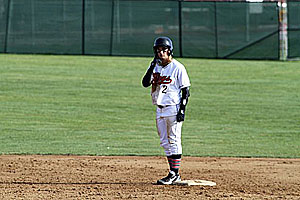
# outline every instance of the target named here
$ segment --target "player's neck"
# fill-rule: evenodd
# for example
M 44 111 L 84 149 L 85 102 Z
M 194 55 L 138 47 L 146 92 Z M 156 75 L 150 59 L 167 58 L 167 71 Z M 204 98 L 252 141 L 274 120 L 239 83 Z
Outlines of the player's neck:
M 162 63 L 162 67 L 164 67 L 168 65 L 170 63 L 171 63 L 173 58 L 171 57 L 173 56 L 169 56 L 168 59 L 164 60 Z

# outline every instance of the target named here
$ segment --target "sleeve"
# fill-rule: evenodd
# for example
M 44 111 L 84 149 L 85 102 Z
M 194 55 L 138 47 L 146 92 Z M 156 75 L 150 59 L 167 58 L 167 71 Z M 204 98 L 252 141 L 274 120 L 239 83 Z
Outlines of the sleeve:
M 153 65 L 150 65 L 148 69 L 147 70 L 147 71 L 142 80 L 142 85 L 145 87 L 149 87 L 151 85 L 152 75 L 154 67 Z
M 191 84 L 190 83 L 189 77 L 185 68 L 182 64 L 180 68 L 179 67 L 178 78 L 179 88 L 181 89 L 186 87 L 190 87 Z

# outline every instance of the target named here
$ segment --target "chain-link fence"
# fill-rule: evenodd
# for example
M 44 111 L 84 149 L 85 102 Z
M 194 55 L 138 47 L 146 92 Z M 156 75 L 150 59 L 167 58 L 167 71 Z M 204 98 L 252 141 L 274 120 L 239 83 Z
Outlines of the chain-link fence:
M 191 1 L 172 0 L 166 1 L 146 0 L 34 0 L 0 0 L 0 53 L 32 53 L 55 54 L 121 55 L 136 56 L 151 56 L 153 42 L 155 38 L 162 35 L 171 37 L 175 46 L 175 56 L 186 57 L 209 58 L 256 59 L 279 59 L 280 44 L 279 37 L 279 19 L 277 2 L 261 2 L 251 3 L 247 2 Z M 300 57 L 300 2 L 288 2 L 288 58 Z

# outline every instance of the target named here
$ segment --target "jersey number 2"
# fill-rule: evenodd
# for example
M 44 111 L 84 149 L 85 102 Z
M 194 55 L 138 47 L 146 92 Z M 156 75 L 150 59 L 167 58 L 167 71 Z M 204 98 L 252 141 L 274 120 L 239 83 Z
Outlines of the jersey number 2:
M 163 89 L 162 88 L 162 93 L 166 94 L 167 92 L 167 88 L 169 88 L 165 85 L 162 85 Z

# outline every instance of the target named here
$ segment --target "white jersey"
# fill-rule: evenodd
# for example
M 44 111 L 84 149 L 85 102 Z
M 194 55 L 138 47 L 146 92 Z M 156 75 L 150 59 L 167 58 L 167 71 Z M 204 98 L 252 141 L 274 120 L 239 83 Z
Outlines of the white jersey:
M 173 58 L 171 63 L 164 67 L 157 64 L 154 68 L 152 76 L 152 91 L 151 89 L 152 102 L 154 105 L 167 106 L 175 106 L 180 104 L 181 96 L 181 89 L 185 87 L 190 87 L 190 81 L 188 75 L 184 66 L 179 62 Z

